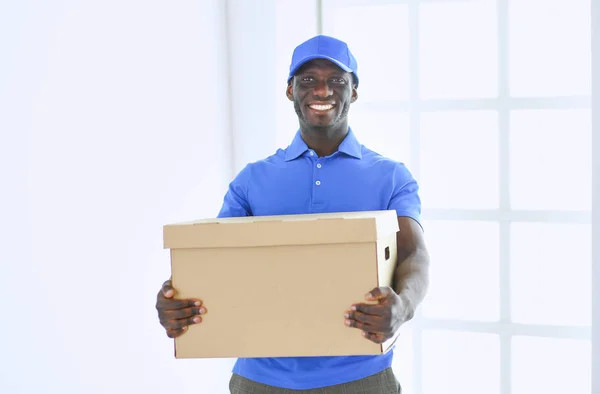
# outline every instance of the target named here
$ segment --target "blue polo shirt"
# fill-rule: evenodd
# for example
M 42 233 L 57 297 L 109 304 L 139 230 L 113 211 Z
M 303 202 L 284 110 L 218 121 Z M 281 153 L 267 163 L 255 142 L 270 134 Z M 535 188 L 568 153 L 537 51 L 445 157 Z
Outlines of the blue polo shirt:
M 418 193 L 418 185 L 405 165 L 375 153 L 359 143 L 351 128 L 335 153 L 326 157 L 320 157 L 305 144 L 299 130 L 290 145 L 285 149 L 280 149 L 273 155 L 263 160 L 248 164 L 229 185 L 219 217 L 229 217 L 381 210 L 396 210 L 398 216 L 410 217 L 420 222 L 421 203 Z M 372 356 L 257 358 L 243 358 L 237 360 L 233 372 L 251 380 L 273 386 L 296 390 L 304 390 L 346 383 L 378 373 L 392 365 L 393 350 L 383 355 Z

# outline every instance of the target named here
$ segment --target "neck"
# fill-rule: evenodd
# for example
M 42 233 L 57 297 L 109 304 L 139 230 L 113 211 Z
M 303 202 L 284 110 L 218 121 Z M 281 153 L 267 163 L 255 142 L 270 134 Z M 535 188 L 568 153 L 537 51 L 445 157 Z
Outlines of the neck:
M 319 157 L 329 156 L 338 150 L 339 146 L 346 136 L 348 132 L 348 125 L 346 120 L 338 125 L 330 127 L 316 127 L 304 124 L 301 121 L 300 128 L 301 134 L 304 141 L 310 149 L 314 150 Z

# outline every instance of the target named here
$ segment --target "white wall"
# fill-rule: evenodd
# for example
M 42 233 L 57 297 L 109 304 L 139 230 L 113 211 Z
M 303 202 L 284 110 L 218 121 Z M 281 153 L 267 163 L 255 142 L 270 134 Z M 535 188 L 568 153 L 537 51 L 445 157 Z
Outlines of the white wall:
M 159 286 L 169 275 L 168 254 L 162 250 L 162 225 L 170 222 L 216 215 L 232 171 L 225 33 L 225 8 L 222 0 L 192 0 L 169 2 L 153 0 L 51 1 L 0 1 L 0 300 L 0 392 L 5 393 L 226 393 L 232 360 L 174 360 L 172 344 L 158 323 L 154 303 Z
M 240 171 L 247 163 L 262 159 L 274 153 L 276 149 L 275 114 L 275 99 L 273 95 L 275 80 L 273 76 L 275 72 L 275 0 L 227 0 L 228 18 L 228 35 L 230 47 L 231 106 L 232 114 L 232 134 L 235 142 L 233 147 L 234 173 Z

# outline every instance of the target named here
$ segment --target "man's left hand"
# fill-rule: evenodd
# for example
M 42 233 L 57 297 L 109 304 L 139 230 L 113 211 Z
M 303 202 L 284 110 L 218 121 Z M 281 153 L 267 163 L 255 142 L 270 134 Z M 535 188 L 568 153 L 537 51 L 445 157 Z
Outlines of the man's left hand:
M 361 303 L 352 305 L 351 310 L 345 313 L 345 324 L 349 327 L 354 327 L 361 330 L 364 337 L 378 344 L 380 344 L 393 337 L 403 322 L 402 318 L 403 314 L 404 304 L 399 295 L 391 288 L 386 286 L 376 288 L 370 291 L 364 298 L 368 301 L 377 301 L 377 304 L 365 304 Z

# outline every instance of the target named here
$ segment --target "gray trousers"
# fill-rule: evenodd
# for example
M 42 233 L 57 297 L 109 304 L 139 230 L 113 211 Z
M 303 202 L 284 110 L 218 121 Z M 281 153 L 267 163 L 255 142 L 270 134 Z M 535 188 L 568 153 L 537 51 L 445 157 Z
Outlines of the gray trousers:
M 356 381 L 343 384 L 321 388 L 308 390 L 294 390 L 275 387 L 255 382 L 235 374 L 232 375 L 229 386 L 231 394 L 401 394 L 401 387 L 391 368 L 389 368 L 379 373 Z

